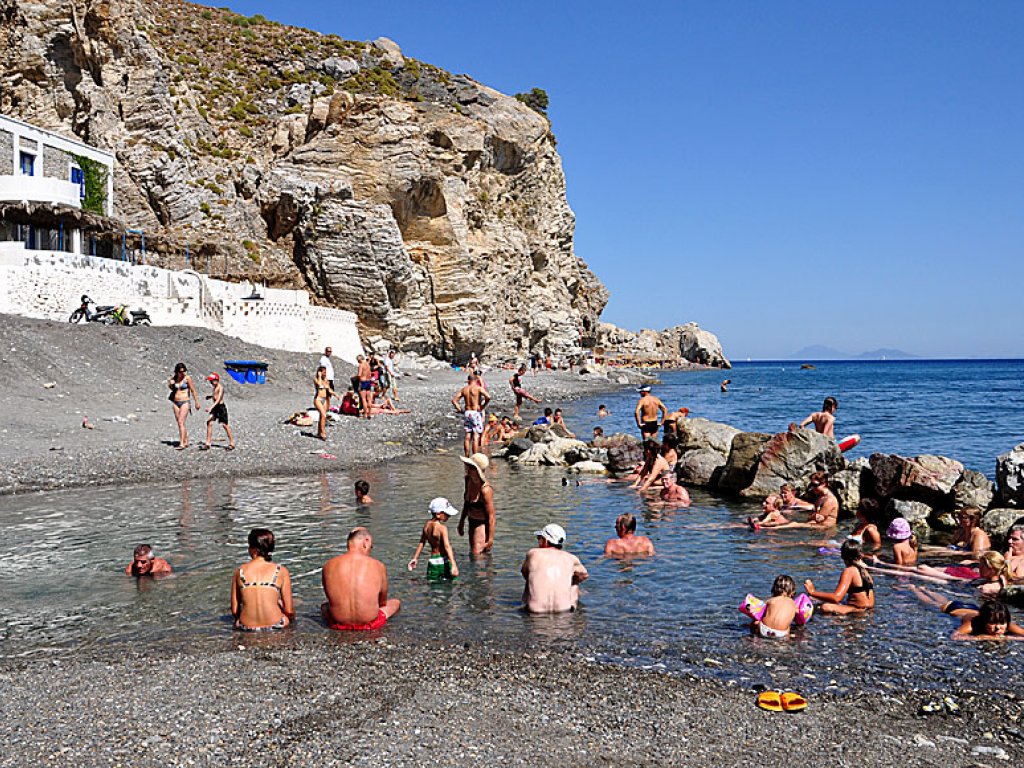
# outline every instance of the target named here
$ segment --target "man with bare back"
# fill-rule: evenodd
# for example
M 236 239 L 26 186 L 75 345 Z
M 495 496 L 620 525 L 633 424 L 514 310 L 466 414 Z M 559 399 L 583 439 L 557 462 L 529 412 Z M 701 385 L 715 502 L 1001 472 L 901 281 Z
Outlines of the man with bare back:
M 360 412 L 360 417 L 368 419 L 371 418 L 371 412 L 373 401 L 373 387 L 372 372 L 370 362 L 362 355 L 357 355 L 357 375 L 359 382 L 359 396 L 361 405 Z
M 667 409 L 661 400 L 651 394 L 651 387 L 643 384 L 638 390 L 640 397 L 635 410 L 635 420 L 641 432 L 643 440 L 656 439 L 662 420 L 667 414 Z
M 481 442 L 485 424 L 484 417 L 484 410 L 491 398 L 488 392 L 481 384 L 479 376 L 472 373 L 467 377 L 467 383 L 452 399 L 452 405 L 464 416 L 464 453 L 467 457 L 481 451 Z M 459 405 L 459 400 L 463 400 L 463 406 Z
M 812 413 L 798 425 L 802 428 L 813 422 L 815 430 L 819 433 L 828 437 L 834 438 L 835 411 L 837 410 L 838 404 L 836 398 L 832 397 L 827 397 L 824 401 L 823 406 L 821 411 Z
M 373 539 L 366 527 L 357 527 L 349 533 L 347 541 L 347 552 L 331 559 L 325 564 L 322 574 L 322 584 L 328 600 L 321 605 L 321 613 L 329 628 L 339 630 L 378 630 L 399 610 L 400 600 L 388 598 L 388 583 L 387 570 L 384 564 L 372 557 Z

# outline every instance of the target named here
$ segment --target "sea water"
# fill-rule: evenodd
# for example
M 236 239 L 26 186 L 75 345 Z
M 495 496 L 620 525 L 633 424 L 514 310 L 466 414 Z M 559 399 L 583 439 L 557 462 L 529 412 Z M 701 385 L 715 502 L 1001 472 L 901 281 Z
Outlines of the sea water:
M 775 576 L 783 572 L 831 590 L 842 568 L 838 556 L 818 553 L 823 542 L 806 530 L 752 534 L 741 521 L 758 507 L 694 490 L 690 509 L 660 508 L 622 484 L 569 475 L 560 468 L 521 468 L 496 460 L 489 476 L 495 490 L 498 524 L 494 553 L 471 561 L 452 521 L 449 526 L 462 575 L 453 585 L 426 582 L 424 557 L 416 572 L 406 570 L 433 496 L 444 495 L 460 505 L 464 467 L 453 452 L 403 459 L 364 469 L 285 478 L 203 479 L 178 483 L 33 494 L 0 500 L 4 602 L 0 654 L 7 658 L 128 644 L 146 648 L 176 647 L 193 642 L 287 644 L 299 635 L 328 643 L 364 640 L 328 631 L 319 620 L 320 566 L 340 550 L 351 527 L 367 525 L 375 536 L 374 554 L 389 567 L 392 596 L 403 600 L 402 611 L 383 632 L 398 642 L 483 643 L 501 650 L 569 650 L 597 660 L 815 690 L 902 685 L 908 679 L 927 687 L 943 687 L 954 681 L 1011 688 L 1020 685 L 1024 643 L 966 643 L 950 641 L 955 622 L 916 601 L 906 580 L 877 575 L 877 609 L 866 615 L 843 618 L 818 617 L 784 642 L 752 638 L 737 607 L 747 592 L 766 597 Z M 748 429 L 774 431 L 807 414 L 826 393 L 840 398 L 839 432 L 861 432 L 863 451 L 930 452 L 954 456 L 979 469 L 1022 438 L 1021 363 L 892 365 L 824 364 L 809 372 L 787 365 L 743 365 L 726 374 L 734 381 L 726 396 L 718 391 L 722 373 L 666 374 L 658 393 L 671 405 Z M 292 572 L 298 617 L 294 628 L 272 638 L 233 634 L 228 609 L 231 569 L 246 561 L 246 532 L 256 526 L 274 529 L 279 545 L 274 557 Z M 532 617 L 521 612 L 521 562 L 539 527 L 556 521 L 568 529 L 567 549 L 580 557 L 590 572 L 579 612 L 555 617 Z M 635 392 L 620 392 L 564 405 L 570 426 L 583 434 L 600 422 L 608 432 L 631 425 Z M 622 562 L 601 557 L 616 515 L 632 511 L 659 551 L 654 558 Z M 148 542 L 175 567 L 173 578 L 136 580 L 123 575 L 133 545 Z M 351 488 L 357 478 L 370 481 L 374 504 L 356 507 Z M 596 420 L 598 400 L 610 406 L 612 417 Z M 911 418 L 900 412 L 906 406 L 921 412 Z

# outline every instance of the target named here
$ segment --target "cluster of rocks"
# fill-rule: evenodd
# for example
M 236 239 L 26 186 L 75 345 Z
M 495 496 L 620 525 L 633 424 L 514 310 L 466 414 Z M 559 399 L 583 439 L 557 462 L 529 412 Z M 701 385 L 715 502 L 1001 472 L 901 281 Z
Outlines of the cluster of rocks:
M 634 360 L 671 361 L 686 361 L 693 364 L 728 369 L 732 367 L 730 362 L 725 356 L 720 342 L 716 335 L 701 328 L 693 322 L 659 331 L 645 329 L 635 332 L 623 329 L 609 323 L 602 322 L 598 325 L 597 346 L 608 356 L 619 356 Z
M 834 440 L 804 428 L 775 434 L 741 431 L 730 425 L 699 418 L 677 421 L 678 451 L 677 475 L 682 484 L 740 498 L 760 499 L 789 482 L 799 492 L 805 489 L 812 472 L 826 471 L 843 515 L 852 517 L 863 498 L 876 500 L 886 519 L 905 517 L 922 537 L 934 531 L 951 531 L 957 527 L 956 511 L 973 506 L 985 512 L 980 526 L 995 539 L 1003 539 L 1010 527 L 1024 516 L 1024 443 L 996 459 L 997 484 L 952 458 L 930 455 L 911 457 L 881 453 L 847 462 Z M 572 438 L 558 425 L 551 427 L 535 426 L 524 430 L 498 454 L 521 464 L 564 466 L 577 471 L 623 473 L 631 470 L 643 459 L 641 441 L 632 435 L 617 434 L 588 443 Z

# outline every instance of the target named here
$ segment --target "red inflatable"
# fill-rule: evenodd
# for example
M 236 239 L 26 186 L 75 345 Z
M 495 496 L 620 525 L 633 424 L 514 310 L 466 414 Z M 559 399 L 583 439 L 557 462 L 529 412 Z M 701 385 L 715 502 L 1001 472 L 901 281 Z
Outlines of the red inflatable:
M 841 452 L 845 452 L 859 444 L 862 438 L 858 434 L 854 434 L 844 438 L 838 442 L 838 446 Z

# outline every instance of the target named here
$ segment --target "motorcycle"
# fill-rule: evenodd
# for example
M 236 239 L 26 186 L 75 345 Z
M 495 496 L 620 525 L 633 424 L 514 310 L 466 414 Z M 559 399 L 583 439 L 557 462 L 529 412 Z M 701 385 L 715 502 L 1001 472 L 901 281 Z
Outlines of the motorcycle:
M 84 319 L 88 322 L 99 322 L 110 325 L 140 325 L 147 326 L 151 325 L 151 319 L 146 310 L 129 310 L 127 305 L 97 305 L 93 311 L 90 307 L 96 303 L 86 295 L 82 295 L 80 307 L 73 312 L 69 318 L 69 323 L 78 323 Z

